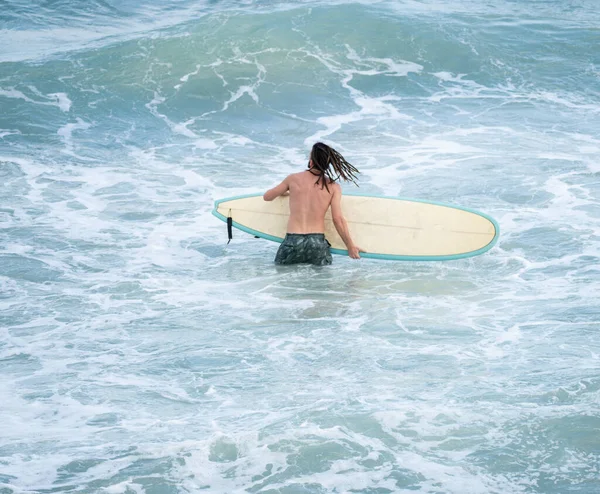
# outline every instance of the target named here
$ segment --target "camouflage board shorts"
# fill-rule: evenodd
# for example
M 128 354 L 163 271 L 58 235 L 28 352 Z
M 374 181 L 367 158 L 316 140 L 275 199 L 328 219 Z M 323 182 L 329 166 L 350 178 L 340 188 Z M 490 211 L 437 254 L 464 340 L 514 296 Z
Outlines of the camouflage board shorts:
M 332 264 L 332 258 L 330 250 L 330 244 L 326 239 L 324 234 L 290 234 L 288 233 L 280 246 L 275 258 L 275 264 L 283 265 L 303 263 L 307 263 L 320 266 Z

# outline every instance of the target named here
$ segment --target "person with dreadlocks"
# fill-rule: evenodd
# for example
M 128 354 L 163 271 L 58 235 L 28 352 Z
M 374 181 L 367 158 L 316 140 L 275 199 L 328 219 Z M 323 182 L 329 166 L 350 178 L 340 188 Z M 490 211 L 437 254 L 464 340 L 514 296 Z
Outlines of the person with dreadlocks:
M 356 184 L 356 174 L 358 170 L 333 148 L 318 141 L 312 148 L 307 170 L 290 175 L 277 186 L 267 191 L 262 198 L 266 201 L 271 201 L 282 195 L 289 195 L 289 203 L 290 213 L 286 236 L 275 257 L 275 264 L 287 264 L 308 263 L 316 265 L 328 265 L 332 263 L 329 243 L 324 236 L 325 226 L 325 216 L 330 206 L 335 228 L 347 247 L 349 256 L 354 259 L 359 259 L 361 250 L 353 241 L 341 209 L 342 190 L 337 180 L 350 181 Z

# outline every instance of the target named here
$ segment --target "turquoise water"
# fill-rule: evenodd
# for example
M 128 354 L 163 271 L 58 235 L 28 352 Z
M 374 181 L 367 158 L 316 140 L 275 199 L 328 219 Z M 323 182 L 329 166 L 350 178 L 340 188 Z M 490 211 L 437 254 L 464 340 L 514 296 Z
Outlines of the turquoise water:
M 143 2 L 7 0 L 0 9 L 0 492 L 196 493 L 600 493 L 600 33 L 600 7 L 595 0 L 474 2 L 470 0 L 342 2 L 212 1 Z M 331 269 L 276 268 L 272 263 L 277 245 L 239 232 L 227 246 L 225 225 L 210 214 L 215 199 L 265 190 L 306 165 L 308 149 L 317 138 L 336 146 L 361 172 L 359 192 L 447 202 L 483 211 L 498 220 L 503 232 L 496 247 L 480 257 L 442 263 L 403 263 L 335 257 Z

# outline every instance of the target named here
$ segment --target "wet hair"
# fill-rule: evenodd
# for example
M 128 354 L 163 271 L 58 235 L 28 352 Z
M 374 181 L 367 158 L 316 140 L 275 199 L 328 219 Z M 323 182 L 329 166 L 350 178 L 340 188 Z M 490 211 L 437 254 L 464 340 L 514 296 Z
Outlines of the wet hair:
M 331 147 L 321 142 L 316 142 L 312 148 L 310 158 L 313 164 L 313 169 L 319 172 L 318 178 L 315 184 L 325 188 L 329 191 L 327 183 L 328 179 L 334 182 L 340 179 L 353 182 L 357 186 L 355 173 L 361 173 L 352 165 L 339 153 Z

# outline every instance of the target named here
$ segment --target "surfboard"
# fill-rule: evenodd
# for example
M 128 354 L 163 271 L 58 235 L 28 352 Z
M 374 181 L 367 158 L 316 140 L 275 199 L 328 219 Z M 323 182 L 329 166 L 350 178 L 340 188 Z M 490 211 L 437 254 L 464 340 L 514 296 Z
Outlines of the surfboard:
M 471 209 L 440 203 L 421 200 L 353 194 L 343 194 L 342 199 L 342 209 L 355 244 L 367 251 L 360 257 L 390 260 L 419 261 L 437 261 L 459 259 L 482 254 L 493 247 L 499 237 L 499 227 L 496 221 L 483 213 Z M 233 227 L 258 237 L 280 243 L 285 238 L 289 213 L 289 196 L 279 197 L 270 202 L 263 201 L 262 193 L 221 199 L 215 202 L 212 214 L 226 223 L 229 217 Z M 346 247 L 335 229 L 329 209 L 325 219 L 325 236 L 331 244 L 331 253 L 347 255 Z

